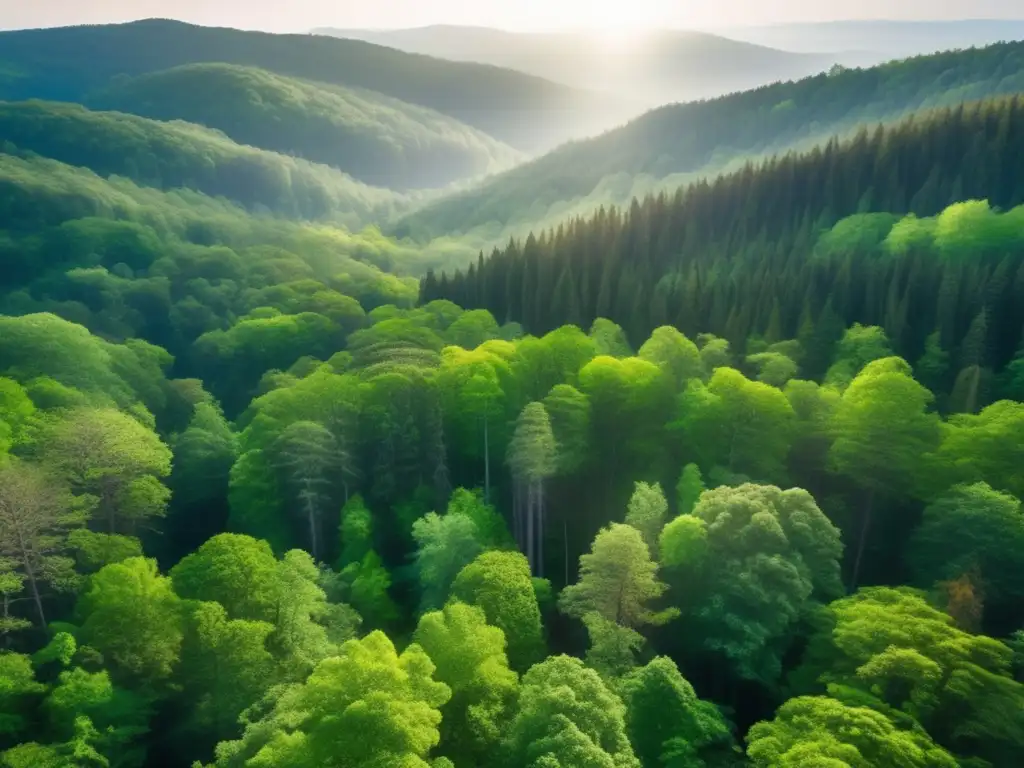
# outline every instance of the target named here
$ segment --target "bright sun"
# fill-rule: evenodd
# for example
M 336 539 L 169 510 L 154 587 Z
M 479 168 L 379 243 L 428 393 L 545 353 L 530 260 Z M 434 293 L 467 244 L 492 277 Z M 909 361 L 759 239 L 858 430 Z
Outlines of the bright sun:
M 617 48 L 628 47 L 639 32 L 658 27 L 663 20 L 661 2 L 645 2 L 641 0 L 591 0 L 581 21 L 582 24 L 602 47 Z

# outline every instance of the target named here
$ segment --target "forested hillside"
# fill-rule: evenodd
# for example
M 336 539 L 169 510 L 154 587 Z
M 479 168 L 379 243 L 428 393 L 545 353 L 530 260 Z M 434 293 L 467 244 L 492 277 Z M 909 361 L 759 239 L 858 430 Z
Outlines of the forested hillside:
M 794 53 L 694 31 L 665 30 L 629 33 L 621 41 L 583 32 L 517 32 L 477 27 L 433 26 L 409 29 L 385 30 L 313 30 L 320 34 L 365 41 L 440 58 L 485 63 L 516 70 L 583 89 L 607 92 L 645 107 L 712 97 L 784 80 L 796 79 L 824 71 L 837 63 L 846 64 L 858 61 L 857 53 L 832 54 L 822 47 L 811 53 Z
M 253 211 L 266 211 L 296 219 L 329 220 L 354 228 L 385 221 L 413 205 L 415 198 L 360 183 L 337 169 L 235 143 L 221 133 L 182 121 L 160 122 L 116 112 L 94 112 L 78 105 L 34 101 L 15 103 L 0 102 L 0 134 L 7 155 L 36 155 L 91 170 L 101 176 L 122 176 L 142 185 L 168 190 L 184 188 L 231 200 Z M 31 212 L 31 216 L 47 215 L 44 210 Z
M 119 82 L 88 97 L 90 105 L 162 120 L 183 120 L 222 131 L 235 141 L 333 166 L 368 184 L 395 189 L 444 186 L 452 182 L 509 169 L 519 158 L 518 153 L 487 135 L 438 112 L 369 92 L 303 81 L 254 68 L 215 63 L 188 65 Z
M 1014 97 L 940 111 L 887 128 L 864 130 L 847 143 L 832 142 L 807 154 L 785 156 L 731 175 L 637 203 L 625 211 L 611 209 L 516 243 L 451 278 L 428 276 L 423 286 L 424 299 L 445 298 L 492 311 L 496 317 L 521 322 L 528 331 L 541 334 L 567 322 L 588 325 L 598 316 L 622 323 L 635 344 L 660 325 L 671 324 L 691 335 L 711 331 L 741 350 L 751 335 L 772 343 L 799 335 L 807 342 L 823 322 L 840 328 L 856 323 L 884 326 L 898 354 L 916 361 L 930 342 L 953 354 L 949 385 L 960 371 L 980 366 L 984 386 L 971 389 L 972 403 L 994 395 L 991 370 L 1002 370 L 1023 343 L 1024 315 L 1016 299 L 1024 285 L 1024 158 L 1013 149 L 1024 140 L 1024 99 Z M 804 362 L 815 375 L 823 373 L 829 357 Z
M 353 203 L 324 190 L 326 222 L 303 221 L 301 174 L 341 172 L 239 145 L 209 128 L 49 103 L 0 104 L 0 394 L 0 768 L 1017 768 L 1024 750 L 1024 159 L 1024 94 L 939 109 L 741 168 L 735 173 L 547 228 L 448 274 L 428 267 L 462 260 L 464 242 L 446 252 L 332 224 Z M 949 57 L 966 68 L 930 87 L 906 76 L 939 60 L 827 79 L 845 87 L 815 94 L 816 113 L 831 125 L 878 105 L 876 76 L 923 99 L 945 99 L 980 66 L 982 90 L 1019 78 L 1010 47 Z
M 604 125 L 622 115 L 615 107 L 571 88 L 509 70 L 414 55 L 363 42 L 304 35 L 279 35 L 200 27 L 171 21 L 149 20 L 127 24 L 0 32 L 0 98 L 11 100 L 40 99 L 78 101 L 122 75 L 133 77 L 186 64 L 216 62 L 256 67 L 287 76 L 373 91 L 452 116 L 520 149 L 536 150 Z
M 477 188 L 428 205 L 402 221 L 395 232 L 421 238 L 459 232 L 472 232 L 485 241 L 492 241 L 506 232 L 551 225 L 573 213 L 588 214 L 602 204 L 628 204 L 631 198 L 741 166 L 746 158 L 763 156 L 793 148 L 806 148 L 867 123 L 896 119 L 914 111 L 1015 92 L 1024 88 L 1024 42 L 915 58 L 868 69 L 838 70 L 794 83 L 778 84 L 710 101 L 664 107 L 594 139 L 569 144 L 541 158 L 488 181 Z

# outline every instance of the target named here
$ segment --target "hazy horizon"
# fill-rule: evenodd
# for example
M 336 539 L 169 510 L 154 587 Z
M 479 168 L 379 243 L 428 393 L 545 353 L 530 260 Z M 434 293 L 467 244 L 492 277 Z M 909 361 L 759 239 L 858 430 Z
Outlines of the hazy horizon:
M 862 0 L 853 14 L 848 3 L 807 0 L 779 0 L 767 7 L 761 0 L 720 0 L 714 4 L 660 0 L 567 0 L 555 4 L 545 0 L 521 0 L 515 4 L 486 0 L 469 5 L 462 0 L 440 0 L 427 4 L 413 0 L 381 0 L 371 5 L 346 2 L 326 3 L 321 0 L 295 0 L 284 7 L 267 3 L 215 2 L 199 0 L 38 0 L 30 5 L 19 0 L 0 0 L 0 29 L 14 29 L 123 22 L 158 17 L 212 26 L 225 26 L 279 32 L 306 32 L 314 28 L 393 29 L 441 25 L 491 27 L 510 31 L 603 30 L 611 32 L 649 28 L 700 29 L 837 21 L 946 21 L 1024 19 L 1024 5 L 1018 0 L 905 0 L 894 12 L 892 0 Z

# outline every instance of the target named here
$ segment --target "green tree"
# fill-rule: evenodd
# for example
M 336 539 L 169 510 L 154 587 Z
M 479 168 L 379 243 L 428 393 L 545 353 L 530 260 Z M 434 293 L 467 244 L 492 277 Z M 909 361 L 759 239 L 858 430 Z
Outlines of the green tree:
M 162 481 L 171 473 L 171 452 L 152 430 L 131 416 L 114 410 L 78 409 L 54 422 L 44 440 L 44 455 L 70 484 L 74 493 L 96 500 L 95 517 L 103 521 L 108 533 L 134 533 L 150 519 L 164 516 L 170 493 Z
M 168 483 L 173 492 L 170 520 L 167 532 L 176 542 L 180 551 L 190 552 L 209 535 L 220 531 L 227 514 L 226 503 L 231 469 L 237 458 L 238 451 L 237 438 L 218 407 L 210 402 L 199 402 L 195 407 L 188 427 L 180 434 L 173 437 L 170 442 L 174 454 L 172 472 Z
M 100 652 L 116 679 L 147 687 L 159 687 L 168 681 L 178 661 L 183 638 L 183 619 L 181 601 L 173 591 L 171 580 L 159 574 L 155 561 L 141 558 L 132 558 L 122 562 L 106 566 L 90 578 L 88 590 L 79 599 L 76 612 L 81 619 L 80 637 L 82 642 Z
M 719 764 L 719 759 L 729 757 L 736 749 L 730 730 L 721 713 L 714 704 L 699 699 L 690 683 L 681 675 L 675 663 L 666 657 L 658 657 L 627 675 L 619 687 L 626 710 L 627 733 L 641 764 L 645 766 L 682 765 L 702 768 Z
M 321 558 L 323 530 L 330 509 L 336 509 L 333 488 L 337 478 L 344 476 L 351 460 L 327 428 L 317 422 L 299 421 L 291 424 L 282 432 L 273 449 L 273 462 L 281 473 L 284 487 L 288 489 L 288 505 L 304 523 L 309 551 L 315 560 Z
M 130 558 L 143 556 L 142 544 L 138 538 L 116 534 L 95 533 L 84 528 L 76 528 L 68 535 L 68 544 L 75 553 L 75 558 L 78 569 L 83 573 L 88 574 L 94 573 L 109 564 L 121 562 Z
M 225 533 L 209 539 L 195 552 L 185 557 L 171 569 L 170 574 L 176 593 L 186 600 L 216 602 L 224 608 L 229 619 L 275 622 L 280 597 L 280 576 L 279 563 L 267 543 L 244 535 Z
M 688 634 L 702 651 L 723 657 L 739 676 L 773 683 L 782 672 L 782 658 L 802 618 L 817 600 L 828 600 L 842 594 L 839 565 L 842 549 L 839 533 L 805 490 L 795 489 L 785 491 L 769 486 L 745 485 L 737 488 L 723 487 L 705 492 L 685 525 L 678 530 L 670 523 L 663 538 L 665 563 L 672 568 L 671 578 L 686 585 L 685 591 L 673 590 L 679 600 Z M 694 518 L 705 526 L 705 536 L 690 520 Z
M 845 391 L 837 406 L 833 420 L 834 441 L 829 454 L 829 462 L 834 471 L 849 478 L 863 489 L 864 499 L 855 561 L 853 566 L 852 583 L 857 584 L 867 540 L 870 534 L 875 495 L 899 498 L 912 494 L 917 487 L 927 457 L 937 449 L 939 440 L 939 419 L 928 410 L 934 396 L 911 377 L 909 365 L 899 358 L 883 358 L 867 364 Z
M 255 768 L 316 765 L 327 766 L 427 768 L 426 754 L 439 743 L 440 708 L 451 698 L 449 687 L 432 679 L 435 667 L 422 649 L 413 643 L 400 656 L 385 635 L 377 631 L 361 639 L 347 641 L 336 656 L 322 660 L 304 683 L 283 691 L 268 716 L 249 725 L 240 741 L 222 743 L 218 748 L 218 766 L 246 765 Z
M 520 414 L 516 424 L 515 432 L 509 444 L 506 460 L 511 470 L 516 485 L 513 516 L 515 537 L 530 563 L 533 572 L 543 577 L 545 525 L 544 482 L 557 471 L 557 447 L 548 414 L 541 403 L 535 402 L 527 405 Z
M 591 552 L 580 557 L 580 581 L 563 589 L 559 601 L 559 607 L 565 614 L 582 619 L 592 611 L 607 620 L 631 629 L 664 623 L 677 615 L 671 611 L 654 612 L 650 604 L 664 593 L 666 586 L 656 579 L 657 566 L 638 530 L 628 525 L 614 524 L 597 534 Z
M 589 334 L 594 343 L 597 355 L 606 355 L 612 357 L 622 358 L 631 356 L 633 352 L 624 329 L 612 321 L 602 317 L 594 319 Z
M 73 591 L 77 584 L 73 560 L 70 556 L 69 531 L 84 524 L 84 516 L 75 510 L 67 491 L 40 467 L 11 460 L 0 466 L 0 562 L 4 566 L 0 571 L 6 578 L 4 617 L 9 618 L 8 607 L 15 593 L 27 589 L 40 625 L 45 626 L 47 621 L 43 599 L 49 597 L 49 591 L 60 592 Z
M 930 588 L 939 582 L 954 580 L 966 574 L 979 578 L 988 613 L 1006 617 L 1011 629 L 1024 621 L 1024 614 L 1014 608 L 1024 599 L 1024 515 L 1019 501 L 1011 496 L 995 491 L 985 483 L 954 487 L 927 507 L 920 525 L 915 531 L 909 546 L 908 558 L 914 575 L 914 583 L 923 588 Z
M 596 672 L 587 668 L 578 659 L 556 655 L 531 668 L 521 680 L 519 707 L 506 735 L 504 747 L 506 766 L 543 766 L 547 768 L 567 768 L 578 765 L 605 768 L 639 768 L 640 764 L 633 751 L 626 733 L 625 708 L 620 699 L 609 690 Z
M 487 624 L 483 609 L 456 601 L 447 604 L 442 611 L 424 614 L 420 619 L 412 641 L 422 647 L 436 666 L 435 678 L 451 689 L 452 697 L 442 708 L 441 744 L 443 752 L 458 764 L 482 764 L 487 762 L 500 740 L 512 713 L 518 686 L 517 676 L 509 667 L 505 651 L 505 639 L 501 629 Z
M 471 517 L 459 514 L 451 514 L 440 516 L 432 512 L 413 523 L 413 536 L 417 544 L 416 562 L 421 588 L 421 603 L 424 610 L 437 609 L 447 601 L 451 586 L 461 570 L 475 558 L 483 549 L 479 539 L 479 532 Z
M 679 514 L 683 515 L 691 513 L 705 489 L 700 469 L 694 462 L 684 466 L 676 487 L 676 495 Z
M 678 330 L 670 326 L 662 326 L 654 330 L 649 338 L 641 347 L 637 356 L 641 359 L 653 363 L 663 370 L 671 378 L 676 391 L 681 391 L 690 379 L 706 377 L 706 371 L 697 346 Z
M 844 389 L 871 362 L 892 356 L 891 344 L 883 329 L 877 326 L 865 326 L 855 322 L 844 334 L 837 347 L 835 358 L 825 377 L 825 383 L 838 389 Z
M 818 693 L 824 685 L 834 694 L 893 717 L 899 712 L 917 720 L 937 742 L 964 758 L 981 758 L 993 765 L 1010 764 L 1024 744 L 1024 723 L 1016 713 L 1024 703 L 1024 686 L 1012 678 L 1013 650 L 996 640 L 960 630 L 951 617 L 928 604 L 924 594 L 908 588 L 864 588 L 856 594 L 831 603 L 826 617 L 812 637 L 802 666 L 792 675 L 797 692 Z
M 765 481 L 781 481 L 785 476 L 785 460 L 793 437 L 795 417 L 791 406 L 781 391 L 766 384 L 751 381 L 732 368 L 717 368 L 706 386 L 700 381 L 691 381 L 679 400 L 679 412 L 675 425 L 682 430 L 688 448 L 705 468 L 718 467 Z
M 638 529 L 651 552 L 652 557 L 656 557 L 658 552 L 658 542 L 661 531 L 665 524 L 668 506 L 664 493 L 658 483 L 650 484 L 643 482 L 636 482 L 633 494 L 630 499 L 624 523 Z
M 237 735 L 239 714 L 260 697 L 274 681 L 275 662 L 265 645 L 275 626 L 267 622 L 228 618 L 226 611 L 219 603 L 210 602 L 187 604 L 184 637 L 178 679 L 193 707 L 192 725 L 198 733 L 224 739 Z
M 480 607 L 484 612 L 488 623 L 502 630 L 507 641 L 509 661 L 513 669 L 523 671 L 542 658 L 545 646 L 540 611 L 527 560 L 520 552 L 490 551 L 482 554 L 460 571 L 451 590 L 453 597 L 466 603 Z
M 954 480 L 966 483 L 985 482 L 995 489 L 1009 493 L 1018 498 L 1024 498 L 1024 404 L 1010 401 L 1000 401 L 987 407 L 977 414 L 954 414 L 944 426 L 939 454 L 941 471 L 944 478 L 948 472 Z
M 959 764 L 949 753 L 934 744 L 928 736 L 920 731 L 898 729 L 885 715 L 867 708 L 848 705 L 827 696 L 792 698 L 780 707 L 774 720 L 756 724 L 747 735 L 748 753 L 754 765 L 766 768 L 807 768 L 826 765 L 880 768 L 953 768 Z

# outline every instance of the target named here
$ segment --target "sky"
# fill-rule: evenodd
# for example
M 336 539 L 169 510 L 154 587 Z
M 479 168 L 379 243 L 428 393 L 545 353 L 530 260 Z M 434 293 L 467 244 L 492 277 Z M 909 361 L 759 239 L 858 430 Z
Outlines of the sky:
M 659 27 L 697 28 L 848 19 L 919 19 L 1024 18 L 1024 0 L 807 0 L 369 0 L 131 0 L 0 0 L 0 28 L 10 29 L 90 23 L 109 23 L 152 17 L 174 18 L 201 24 L 298 33 L 322 26 L 349 28 L 392 28 L 442 24 L 468 24 L 518 30 L 582 28 L 613 30 Z

